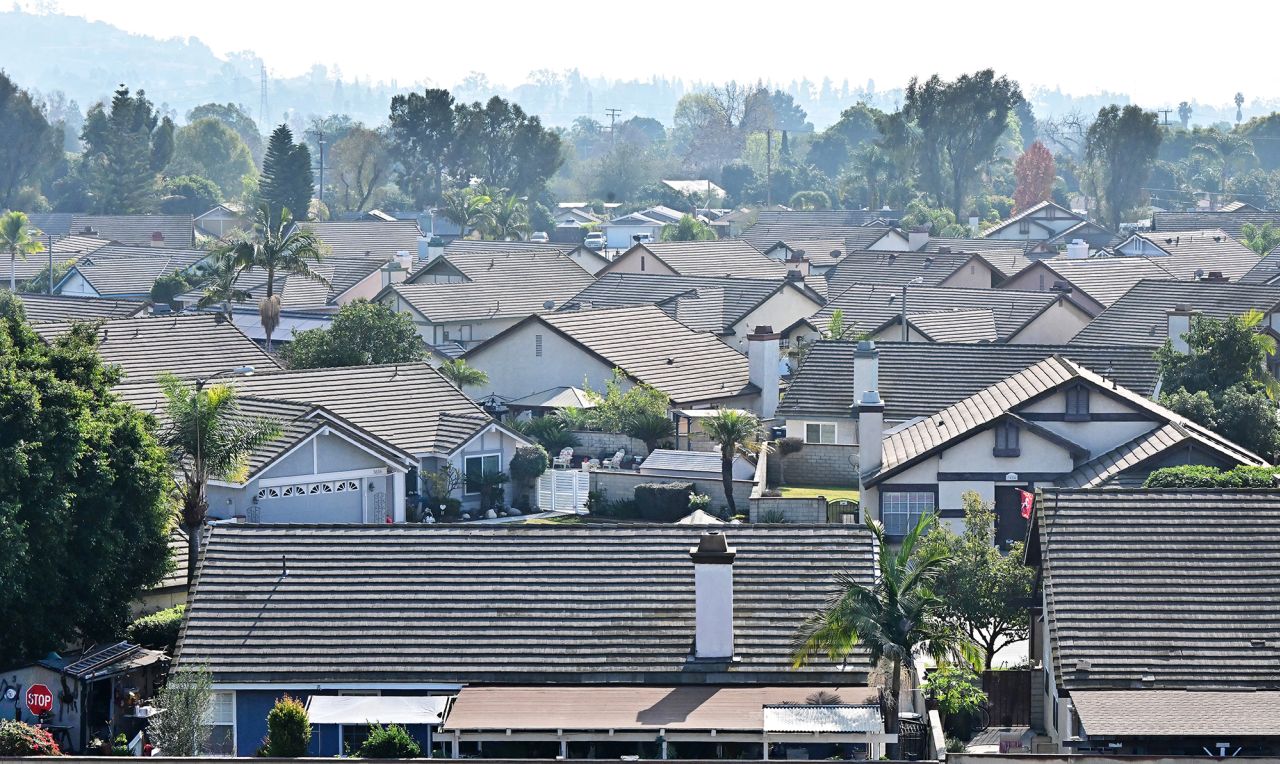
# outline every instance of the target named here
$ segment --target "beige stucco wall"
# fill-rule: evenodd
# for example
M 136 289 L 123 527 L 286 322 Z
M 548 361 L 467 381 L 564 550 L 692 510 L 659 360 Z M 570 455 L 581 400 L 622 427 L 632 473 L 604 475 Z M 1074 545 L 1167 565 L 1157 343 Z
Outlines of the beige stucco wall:
M 805 317 L 812 315 L 821 308 L 821 304 L 796 287 L 788 287 L 776 293 L 742 318 L 732 328 L 733 336 L 724 338 L 731 346 L 743 353 L 747 350 L 747 336 L 753 332 L 757 326 L 770 326 L 776 332 L 781 332 L 784 328 Z
M 607 266 L 599 271 L 597 275 L 602 275 L 608 273 L 639 273 L 665 275 L 677 275 L 675 271 L 667 266 L 647 251 L 643 249 L 633 248 L 620 256 Z
M 1007 339 L 1008 344 L 1065 344 L 1092 320 L 1092 316 L 1076 304 L 1065 300 L 1059 300 Z
M 1000 284 L 998 288 L 1019 291 L 1030 291 L 1049 292 L 1054 283 L 1061 278 L 1042 263 L 1035 263 Z M 1095 316 L 1107 307 L 1077 289 L 1072 292 L 1072 298 L 1081 304 Z
M 529 322 L 467 357 L 468 364 L 485 372 L 489 378 L 487 385 L 467 387 L 466 392 L 477 399 L 493 394 L 511 400 L 560 386 L 583 387 L 585 383 L 598 392 L 604 390 L 605 382 L 612 378 L 612 367 L 584 351 L 581 347 L 539 322 Z M 542 336 L 542 355 L 538 356 L 535 351 L 537 334 Z
M 1000 279 L 991 268 L 976 258 L 972 258 L 969 262 L 963 265 L 941 282 L 939 286 L 947 287 L 989 289 Z

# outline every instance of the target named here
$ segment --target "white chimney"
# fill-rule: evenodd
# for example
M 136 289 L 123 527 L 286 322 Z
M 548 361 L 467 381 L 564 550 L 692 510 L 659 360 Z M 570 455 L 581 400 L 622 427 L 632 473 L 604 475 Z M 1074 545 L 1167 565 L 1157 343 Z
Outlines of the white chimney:
M 380 268 L 381 280 L 381 284 L 384 288 L 392 284 L 404 283 L 408 272 L 401 265 L 398 259 L 383 264 Z
M 908 247 L 910 251 L 919 251 L 925 247 L 929 240 L 930 228 L 923 226 L 917 226 L 910 229 L 908 233 Z
M 1088 258 L 1089 252 L 1089 245 L 1083 240 L 1078 238 L 1071 241 L 1066 248 L 1066 257 L 1069 259 L 1084 259 Z
M 861 401 L 864 393 L 878 390 L 878 363 L 879 351 L 874 342 L 867 340 L 858 341 L 854 354 L 854 403 Z
M 733 601 L 733 563 L 736 551 L 728 546 L 726 537 L 717 530 L 702 535 L 697 546 L 689 551 L 694 568 L 695 602 L 695 635 L 694 658 L 701 660 L 730 660 L 734 654 Z
M 980 227 L 980 220 L 978 216 L 974 215 L 969 217 L 968 224 L 973 236 L 978 236 Z
M 859 476 L 878 472 L 882 464 L 883 419 L 885 406 L 877 391 L 872 390 L 864 393 L 857 403 L 859 454 Z
M 747 336 L 747 346 L 749 381 L 759 387 L 761 391 L 759 412 L 762 419 L 767 421 L 774 418 L 779 401 L 780 371 L 780 334 L 774 333 L 772 327 L 767 325 L 756 327 L 754 332 Z
M 395 253 L 394 259 L 407 274 L 413 270 L 414 262 L 413 254 L 406 250 L 400 250 Z
M 434 235 L 430 237 L 421 236 L 417 238 L 418 250 L 418 258 L 421 264 L 426 264 L 431 262 L 444 253 L 444 242 L 442 238 Z
M 1187 353 L 1191 350 L 1185 335 L 1190 331 L 1192 319 L 1198 312 L 1185 305 L 1177 305 L 1171 310 L 1167 311 L 1168 338 L 1173 350 L 1183 353 Z

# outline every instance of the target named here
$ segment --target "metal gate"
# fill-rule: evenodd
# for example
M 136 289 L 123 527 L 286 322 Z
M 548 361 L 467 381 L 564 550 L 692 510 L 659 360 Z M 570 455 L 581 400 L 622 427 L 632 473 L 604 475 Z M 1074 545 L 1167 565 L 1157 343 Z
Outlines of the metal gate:
M 537 490 L 538 508 L 542 511 L 573 512 L 583 515 L 587 512 L 586 504 L 590 487 L 590 476 L 588 472 L 580 470 L 553 470 L 545 473 L 537 479 Z

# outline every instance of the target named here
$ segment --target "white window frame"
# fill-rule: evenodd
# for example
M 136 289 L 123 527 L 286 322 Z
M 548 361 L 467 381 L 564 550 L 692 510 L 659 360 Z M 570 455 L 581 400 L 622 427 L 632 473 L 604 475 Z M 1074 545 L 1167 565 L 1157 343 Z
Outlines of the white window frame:
M 837 426 L 835 422 L 804 422 L 804 432 L 803 439 L 805 444 L 824 445 L 836 445 L 838 437 Z M 813 426 L 819 428 L 817 440 L 810 440 L 808 427 Z M 825 428 L 830 428 L 831 438 L 829 441 L 823 439 L 822 435 Z
M 914 528 L 920 517 L 927 512 L 937 513 L 937 495 L 935 491 L 918 488 L 887 488 L 881 491 L 880 499 L 881 505 L 881 519 L 887 536 L 904 536 Z M 890 507 L 890 497 L 906 496 L 904 510 L 895 506 L 891 512 Z M 901 530 L 898 526 L 897 518 L 902 518 Z M 929 506 L 925 507 L 924 497 Z M 891 521 L 891 514 L 895 520 Z
M 217 696 L 222 695 L 229 696 L 231 700 L 230 707 L 230 725 L 217 723 L 211 717 L 208 727 L 220 727 L 231 726 L 231 751 L 230 755 L 216 754 L 208 754 L 220 758 L 229 756 L 233 758 L 238 755 L 237 737 L 238 733 L 237 724 L 237 692 L 225 690 L 213 690 L 214 700 L 210 707 L 210 718 L 216 708 Z
M 462 474 L 463 480 L 463 496 L 476 496 L 480 495 L 480 491 L 468 491 L 467 468 L 467 461 L 474 459 L 481 459 L 481 473 L 483 476 L 484 466 L 484 459 L 491 457 L 496 458 L 498 465 L 497 471 L 501 472 L 502 465 L 502 452 L 486 452 L 478 454 L 470 454 L 462 456 L 463 464 Z

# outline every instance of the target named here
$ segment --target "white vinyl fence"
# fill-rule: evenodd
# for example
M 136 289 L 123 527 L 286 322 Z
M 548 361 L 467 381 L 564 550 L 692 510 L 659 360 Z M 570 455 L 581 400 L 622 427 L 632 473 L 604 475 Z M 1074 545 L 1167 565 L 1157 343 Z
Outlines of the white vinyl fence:
M 537 497 L 539 510 L 546 511 L 573 512 L 580 514 L 586 514 L 586 505 L 590 484 L 590 474 L 582 470 L 550 470 L 537 479 Z

